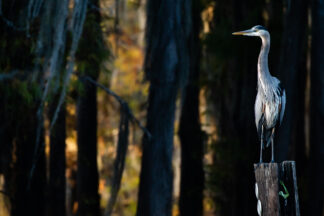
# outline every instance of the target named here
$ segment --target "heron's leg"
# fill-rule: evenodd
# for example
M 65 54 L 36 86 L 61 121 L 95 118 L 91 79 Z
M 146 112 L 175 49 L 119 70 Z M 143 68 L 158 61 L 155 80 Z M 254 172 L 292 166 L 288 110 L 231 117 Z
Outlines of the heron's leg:
M 275 128 L 273 128 L 272 131 L 271 138 L 271 142 L 272 152 L 271 163 L 274 163 L 274 138 Z
M 263 144 L 264 139 L 263 141 L 264 137 L 263 138 L 264 134 L 263 136 L 264 127 L 262 124 L 261 129 L 262 127 L 261 132 L 261 136 L 260 151 L 260 162 L 258 163 L 262 163 L 263 162 L 262 157 L 262 153 L 264 146 L 264 142 Z

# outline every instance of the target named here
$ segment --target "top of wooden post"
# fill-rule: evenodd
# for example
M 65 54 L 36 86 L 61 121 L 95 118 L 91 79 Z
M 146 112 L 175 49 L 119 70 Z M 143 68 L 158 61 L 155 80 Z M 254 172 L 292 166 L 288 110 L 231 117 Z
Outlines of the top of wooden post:
M 296 171 L 296 166 L 294 161 L 285 161 L 279 164 L 277 163 L 268 163 L 254 164 L 255 175 L 256 181 L 256 195 L 259 202 L 261 214 L 263 216 L 300 216 L 299 209 L 299 204 L 297 184 Z

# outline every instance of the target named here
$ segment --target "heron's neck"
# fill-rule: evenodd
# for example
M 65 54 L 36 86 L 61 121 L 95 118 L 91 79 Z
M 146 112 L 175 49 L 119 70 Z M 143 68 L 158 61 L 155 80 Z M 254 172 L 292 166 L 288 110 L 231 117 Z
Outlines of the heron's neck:
M 258 82 L 260 86 L 260 83 L 263 88 L 264 88 L 264 86 L 268 84 L 271 80 L 271 76 L 269 72 L 268 63 L 268 55 L 270 48 L 270 35 L 266 35 L 261 37 L 262 41 L 262 45 L 258 60 Z

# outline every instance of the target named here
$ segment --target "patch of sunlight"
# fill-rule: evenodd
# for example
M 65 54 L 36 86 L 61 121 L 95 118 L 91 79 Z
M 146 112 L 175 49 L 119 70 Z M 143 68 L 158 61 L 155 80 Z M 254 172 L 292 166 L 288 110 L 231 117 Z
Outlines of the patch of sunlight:
M 10 200 L 6 194 L 5 195 L 4 186 L 5 182 L 4 175 L 1 174 L 0 177 L 0 208 L 0 216 L 9 216 L 10 214 Z
M 214 9 L 215 7 L 213 3 L 212 3 L 204 9 L 201 14 L 201 16 L 203 24 L 203 32 L 205 33 L 209 33 L 210 31 L 210 23 L 212 22 L 214 15 Z
M 77 142 L 75 137 L 67 137 L 66 140 L 66 151 L 69 152 L 77 152 Z
M 174 202 L 173 203 L 172 212 L 172 216 L 179 216 L 180 214 L 179 208 L 177 204 Z

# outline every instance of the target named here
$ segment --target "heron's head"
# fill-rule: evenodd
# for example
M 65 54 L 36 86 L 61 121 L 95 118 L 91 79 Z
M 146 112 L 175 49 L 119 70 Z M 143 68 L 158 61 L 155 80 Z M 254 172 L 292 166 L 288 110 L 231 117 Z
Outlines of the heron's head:
M 261 37 L 268 36 L 269 34 L 269 32 L 265 29 L 266 28 L 260 25 L 257 25 L 255 26 L 250 29 L 243 31 L 235 32 L 231 34 L 235 35 L 252 36 L 257 36 Z

